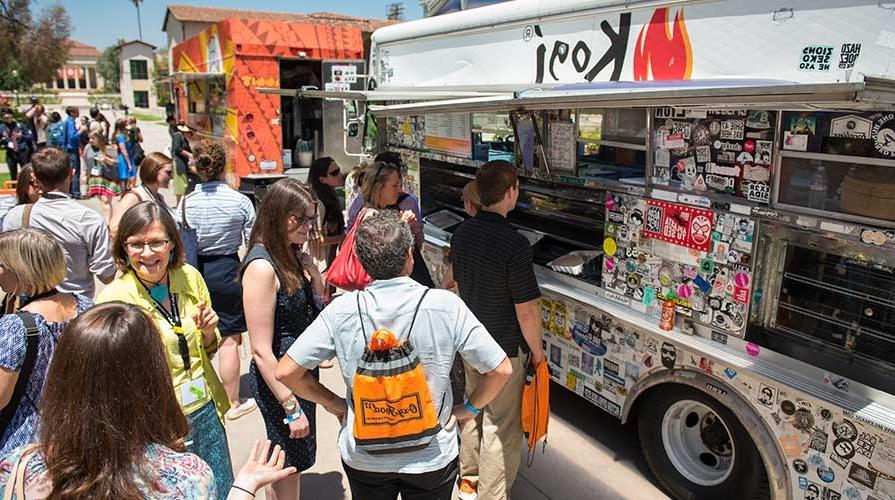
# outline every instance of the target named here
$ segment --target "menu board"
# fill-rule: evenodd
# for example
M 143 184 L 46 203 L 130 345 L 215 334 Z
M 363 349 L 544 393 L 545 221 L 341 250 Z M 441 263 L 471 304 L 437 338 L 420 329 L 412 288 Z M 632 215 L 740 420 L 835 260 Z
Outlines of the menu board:
M 657 183 L 673 184 L 685 190 L 697 192 L 716 192 L 739 197 L 766 205 L 769 201 L 773 159 L 774 126 L 776 117 L 775 111 L 753 110 L 713 110 L 705 111 L 658 108 L 656 112 L 654 178 Z
M 425 122 L 425 145 L 427 149 L 465 158 L 472 158 L 471 126 L 469 113 L 462 114 L 450 114 L 426 115 Z
M 552 173 L 570 173 L 574 175 L 576 168 L 576 146 L 575 127 L 574 123 L 557 121 L 548 123 L 548 165 Z
M 751 264 L 756 223 L 750 218 L 691 206 L 634 196 L 608 193 L 606 201 L 606 218 L 602 283 L 608 298 L 648 314 L 659 315 L 663 300 L 673 300 L 678 312 L 690 321 L 740 337 L 744 332 L 751 295 L 752 275 Z

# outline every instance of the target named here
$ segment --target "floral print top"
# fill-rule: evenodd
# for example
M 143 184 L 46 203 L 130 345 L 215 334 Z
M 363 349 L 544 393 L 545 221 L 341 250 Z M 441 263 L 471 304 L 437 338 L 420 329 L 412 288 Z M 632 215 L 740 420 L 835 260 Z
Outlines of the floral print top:
M 194 500 L 216 498 L 217 494 L 212 472 L 209 466 L 194 454 L 176 452 L 162 445 L 152 444 L 146 447 L 143 466 L 134 469 L 134 482 L 143 493 L 146 499 L 175 499 Z M 25 494 L 28 500 L 38 500 L 47 498 L 52 490 L 52 485 L 42 454 L 36 453 L 28 462 L 25 477 Z M 22 446 L 14 450 L 0 461 L 0 497 L 4 494 L 13 469 L 19 457 L 26 447 Z

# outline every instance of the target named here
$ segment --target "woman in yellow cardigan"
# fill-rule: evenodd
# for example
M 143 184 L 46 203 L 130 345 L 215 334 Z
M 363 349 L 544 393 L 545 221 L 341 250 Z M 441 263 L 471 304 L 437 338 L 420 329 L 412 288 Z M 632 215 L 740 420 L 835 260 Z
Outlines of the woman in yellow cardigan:
M 229 407 L 229 401 L 210 360 L 220 341 L 220 334 L 217 328 L 218 318 L 210 306 L 211 302 L 207 286 L 198 271 L 184 262 L 184 249 L 174 221 L 170 214 L 153 202 L 143 202 L 127 210 L 121 218 L 112 248 L 113 256 L 122 275 L 102 291 L 97 302 L 120 301 L 138 306 L 151 317 L 160 330 L 177 399 L 190 423 L 190 434 L 187 438 L 187 449 L 211 465 L 220 499 L 225 498 L 233 481 L 231 461 L 222 419 Z

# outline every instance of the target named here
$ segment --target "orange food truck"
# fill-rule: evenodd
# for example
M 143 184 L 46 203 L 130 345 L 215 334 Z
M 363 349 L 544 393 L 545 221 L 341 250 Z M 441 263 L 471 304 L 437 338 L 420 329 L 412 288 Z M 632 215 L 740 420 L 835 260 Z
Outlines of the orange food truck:
M 355 27 L 343 21 L 338 24 L 294 22 L 231 18 L 223 20 L 174 48 L 171 83 L 177 118 L 195 128 L 199 136 L 219 138 L 227 145 L 229 162 L 227 172 L 231 184 L 282 173 L 291 167 L 307 167 L 314 157 L 330 156 L 343 165 L 351 165 L 346 155 L 341 128 L 332 131 L 324 130 L 324 122 L 341 120 L 323 120 L 330 115 L 340 116 L 343 111 L 342 101 L 294 100 L 292 94 L 260 93 L 257 89 L 313 89 L 339 91 L 363 89 L 364 60 L 364 42 L 370 35 L 362 30 L 360 21 Z

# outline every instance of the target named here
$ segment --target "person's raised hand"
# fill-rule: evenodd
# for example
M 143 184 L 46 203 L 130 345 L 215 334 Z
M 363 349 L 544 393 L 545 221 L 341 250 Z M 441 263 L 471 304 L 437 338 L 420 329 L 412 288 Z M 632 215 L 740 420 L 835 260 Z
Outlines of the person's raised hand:
M 285 452 L 281 450 L 279 445 L 275 446 L 272 453 L 268 454 L 272 441 L 266 440 L 262 446 L 260 440 L 256 440 L 254 443 L 246 462 L 239 470 L 234 480 L 234 485 L 253 493 L 262 487 L 275 482 L 297 472 L 295 467 L 284 468 L 285 460 Z

